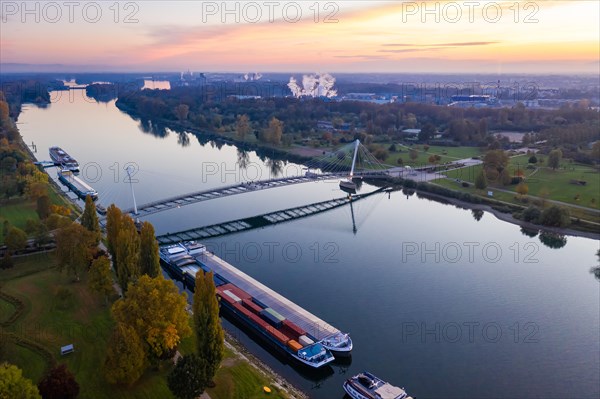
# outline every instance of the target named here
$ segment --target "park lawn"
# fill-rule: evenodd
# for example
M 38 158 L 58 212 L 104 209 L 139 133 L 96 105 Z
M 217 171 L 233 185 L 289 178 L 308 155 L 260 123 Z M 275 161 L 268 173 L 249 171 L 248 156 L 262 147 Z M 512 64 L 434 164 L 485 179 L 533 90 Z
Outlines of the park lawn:
M 13 226 L 23 229 L 28 219 L 39 220 L 36 210 L 36 203 L 32 200 L 17 198 L 19 199 L 12 199 L 4 203 L 0 207 L 0 224 L 3 224 L 6 219 Z M 1 241 L 4 237 L 0 237 Z
M 383 163 L 394 166 L 398 165 L 397 159 L 402 157 L 404 165 L 413 166 L 421 166 L 430 165 L 428 158 L 433 155 L 439 155 L 441 158 L 440 164 L 451 162 L 462 159 L 466 159 L 483 155 L 479 147 L 469 147 L 465 146 L 459 147 L 432 146 L 425 152 L 422 144 L 416 144 L 412 146 L 407 146 L 396 144 L 396 146 L 399 151 L 395 152 L 390 152 L 387 158 Z M 411 160 L 409 155 L 411 149 L 416 149 L 419 155 L 417 159 Z M 387 150 L 391 144 L 384 144 L 384 146 Z
M 55 257 L 51 254 L 40 254 L 16 259 L 13 269 L 0 270 L 0 285 L 3 291 L 21 299 L 25 305 L 24 315 L 14 324 L 8 327 L 7 331 L 23 335 L 41 344 L 50 351 L 58 362 L 64 362 L 74 374 L 80 386 L 80 397 L 91 398 L 174 398 L 166 385 L 166 378 L 172 367 L 170 361 L 163 361 L 158 370 L 149 369 L 135 385 L 129 388 L 110 385 L 104 380 L 102 369 L 108 341 L 112 331 L 113 323 L 110 312 L 103 299 L 99 298 L 88 290 L 85 277 L 75 283 L 72 278 L 57 271 Z M 268 379 L 249 364 L 238 357 L 231 350 L 226 350 L 226 356 L 215 378 L 217 386 L 208 390 L 213 399 L 226 398 L 263 398 L 262 386 L 270 386 L 273 391 L 268 397 L 285 398 L 284 394 L 270 385 Z M 47 366 L 45 361 L 39 354 L 9 342 L 2 358 L 22 368 L 25 376 L 36 383 L 41 379 Z M 178 350 L 183 354 L 195 351 L 195 339 L 191 336 L 182 340 Z M 0 299 L 0 320 L 9 317 L 15 307 Z M 73 294 L 69 301 L 60 301 L 55 294 L 59 288 L 66 288 Z M 72 343 L 76 351 L 61 358 L 60 347 Z M 115 294 L 110 303 L 117 299 Z
M 268 396 L 270 398 L 288 398 L 285 394 L 269 383 L 268 379 L 247 362 L 234 355 L 230 350 L 226 349 L 226 355 L 221 367 L 217 372 L 215 379 L 216 387 L 207 389 L 207 392 L 212 399 L 257 399 L 267 397 L 262 388 L 267 385 L 272 391 Z
M 163 367 L 158 371 L 149 371 L 131 388 L 118 387 L 107 384 L 101 371 L 106 351 L 106 346 L 112 330 L 113 322 L 110 316 L 109 308 L 104 305 L 104 300 L 95 296 L 87 288 L 85 278 L 78 282 L 52 268 L 48 270 L 48 263 L 56 265 L 53 255 L 46 255 L 44 260 L 40 255 L 34 260 L 28 259 L 21 265 L 21 259 L 15 260 L 15 267 L 7 272 L 13 272 L 14 278 L 10 279 L 3 276 L 2 290 L 23 300 L 26 306 L 25 314 L 6 330 L 22 334 L 41 344 L 53 354 L 58 362 L 64 362 L 75 375 L 81 389 L 80 396 L 95 398 L 173 398 L 168 388 L 165 377 L 170 367 Z M 44 360 L 37 354 L 18 347 L 18 351 L 8 351 L 15 358 L 8 358 L 9 361 L 23 364 L 25 376 L 37 383 L 46 366 Z M 66 288 L 72 292 L 72 298 L 65 302 L 59 301 L 55 293 L 61 287 Z M 60 357 L 60 347 L 67 344 L 74 344 L 75 352 L 64 357 Z M 35 266 L 30 263 L 37 263 L 38 273 L 23 273 L 21 277 L 13 271 L 23 266 L 28 271 L 32 272 Z M 1 276 L 8 271 L 0 271 Z
M 560 169 L 554 170 L 545 167 L 541 168 L 526 181 L 529 188 L 529 195 L 537 196 L 568 203 L 591 208 L 600 209 L 600 173 L 595 169 L 588 166 L 573 164 L 567 164 L 565 169 Z M 571 183 L 571 180 L 579 180 L 587 182 L 585 186 L 576 185 Z
M 586 207 L 600 210 L 600 173 L 592 167 L 578 164 L 563 163 L 559 169 L 553 170 L 544 166 L 539 167 L 537 171 L 533 169 L 527 169 L 529 155 L 523 155 L 510 158 L 508 167 L 512 176 L 518 169 L 524 172 L 529 190 L 529 195 Z M 471 167 L 450 171 L 445 173 L 449 178 L 463 180 L 473 183 L 482 169 L 481 164 Z M 499 188 L 516 192 L 516 184 L 507 186 L 499 186 Z M 586 185 L 582 186 L 570 183 L 572 179 L 586 181 Z M 442 179 L 435 182 L 444 185 Z M 489 188 L 494 189 L 493 184 Z

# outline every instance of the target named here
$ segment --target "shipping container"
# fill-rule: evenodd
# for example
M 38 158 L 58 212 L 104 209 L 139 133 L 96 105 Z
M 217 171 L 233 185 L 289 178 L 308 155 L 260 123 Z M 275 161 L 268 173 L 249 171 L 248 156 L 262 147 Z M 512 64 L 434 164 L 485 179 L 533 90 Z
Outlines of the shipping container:
M 229 297 L 235 302 L 241 302 L 241 298 L 240 298 L 234 294 L 231 290 L 225 290 L 221 293 L 224 293 L 222 294 Z
M 283 316 L 282 316 L 268 308 L 267 309 L 263 309 L 260 313 L 261 316 L 270 323 L 274 326 L 278 328 L 281 327 L 282 323 Z
M 283 324 L 287 326 L 290 330 L 294 331 L 295 334 L 299 336 L 307 334 L 306 333 L 306 331 L 305 331 L 297 325 L 289 320 L 287 320 L 287 319 L 283 321 Z
M 257 314 L 259 314 L 263 309 L 250 300 L 246 299 L 245 298 L 242 302 L 245 307 Z
M 303 345 L 304 346 L 308 346 L 314 344 L 314 341 L 305 335 L 301 335 L 299 338 L 299 343 Z
M 289 348 L 295 351 L 296 352 L 304 347 L 303 346 L 303 345 L 294 340 L 290 340 L 287 344 Z

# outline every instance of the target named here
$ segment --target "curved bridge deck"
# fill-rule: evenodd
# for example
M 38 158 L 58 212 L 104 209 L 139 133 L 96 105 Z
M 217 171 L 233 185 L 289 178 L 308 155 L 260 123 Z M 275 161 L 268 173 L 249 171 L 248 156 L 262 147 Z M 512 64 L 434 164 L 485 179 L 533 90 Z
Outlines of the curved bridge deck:
M 207 240 L 206 239 L 240 232 L 303 218 L 343 206 L 351 202 L 365 198 L 382 191 L 384 189 L 379 189 L 372 192 L 365 194 L 356 195 L 351 198 L 346 197 L 334 199 L 288 209 L 276 211 L 261 215 L 207 226 L 200 227 L 176 233 L 169 233 L 162 235 L 156 237 L 159 245 L 175 244 L 183 241 Z

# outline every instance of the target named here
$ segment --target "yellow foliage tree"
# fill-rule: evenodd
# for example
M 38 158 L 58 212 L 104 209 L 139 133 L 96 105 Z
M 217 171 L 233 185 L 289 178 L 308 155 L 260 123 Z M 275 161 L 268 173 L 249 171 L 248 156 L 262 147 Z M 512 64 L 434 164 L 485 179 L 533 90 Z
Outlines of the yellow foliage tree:
M 133 328 L 136 332 L 146 347 L 149 357 L 159 358 L 176 348 L 180 341 L 192 333 L 189 322 L 189 316 L 186 310 L 187 301 L 185 294 L 180 294 L 172 280 L 167 280 L 160 276 L 153 279 L 144 274 L 138 281 L 130 285 L 125 298 L 119 300 L 112 306 L 112 313 L 115 320 Z

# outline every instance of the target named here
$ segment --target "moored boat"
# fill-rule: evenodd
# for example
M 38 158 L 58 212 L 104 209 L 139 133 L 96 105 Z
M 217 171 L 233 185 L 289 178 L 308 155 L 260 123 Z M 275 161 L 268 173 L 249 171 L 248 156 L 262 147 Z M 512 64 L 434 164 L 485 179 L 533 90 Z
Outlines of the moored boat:
M 76 193 L 78 197 L 84 200 L 89 196 L 94 200 L 98 199 L 98 195 L 97 191 L 73 174 L 73 171 L 69 170 L 61 170 L 58 174 L 59 181 L 60 181 L 75 193 Z
M 57 146 L 49 148 L 49 154 L 54 163 L 59 166 L 64 170 L 68 170 L 74 172 L 79 171 L 79 163 L 61 148 Z
M 343 387 L 347 394 L 354 399 L 414 399 L 408 395 L 403 388 L 396 387 L 388 383 L 368 372 L 364 372 L 350 378 L 344 382 Z

